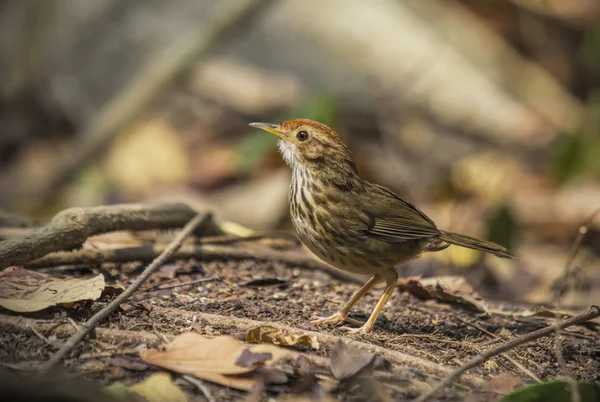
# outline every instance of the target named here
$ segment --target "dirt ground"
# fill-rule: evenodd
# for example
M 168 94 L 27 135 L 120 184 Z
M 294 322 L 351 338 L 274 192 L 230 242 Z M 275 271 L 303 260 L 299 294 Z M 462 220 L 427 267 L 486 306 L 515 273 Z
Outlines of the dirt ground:
M 449 368 L 456 368 L 496 342 L 490 333 L 507 339 L 541 328 L 555 321 L 549 318 L 488 315 L 456 305 L 420 300 L 410 294 L 397 290 L 385 307 L 373 333 L 369 335 L 350 336 L 335 328 L 317 328 L 308 321 L 312 316 L 334 313 L 360 285 L 344 282 L 318 270 L 305 270 L 277 263 L 260 263 L 252 260 L 200 262 L 193 259 L 166 264 L 142 288 L 147 289 L 163 283 L 181 283 L 206 278 L 204 282 L 162 290 L 139 292 L 100 326 L 143 334 L 170 336 L 191 330 L 206 335 L 229 334 L 239 337 L 245 330 L 236 326 L 234 317 L 277 323 L 304 330 L 318 331 L 344 339 L 352 339 L 424 359 Z M 79 324 L 108 303 L 114 296 L 106 295 L 94 302 L 79 303 L 70 309 L 57 308 L 25 316 L 40 323 L 40 332 L 5 323 L 11 312 L 2 310 L 0 322 L 0 360 L 6 368 L 25 370 L 49 358 L 67 335 L 56 330 L 58 324 L 68 325 L 67 316 Z M 123 337 L 110 342 L 105 339 L 90 339 L 79 344 L 64 363 L 66 371 L 108 385 L 118 381 L 128 384 L 138 381 L 157 369 L 145 364 L 135 352 L 141 341 L 135 337 Z M 600 335 L 593 325 L 571 327 L 563 331 L 563 353 L 570 373 L 575 379 L 600 381 Z M 417 396 L 427 384 L 435 385 L 441 378 L 418 369 L 393 364 L 376 377 L 381 390 L 392 400 L 408 400 Z M 561 376 L 556 358 L 554 337 L 547 337 L 519 347 L 508 353 L 513 359 L 543 381 Z M 510 372 L 523 383 L 535 381 L 526 372 L 501 356 L 496 357 L 469 373 L 487 381 L 504 372 Z M 142 263 L 108 264 L 92 269 L 104 274 L 108 283 L 130 283 L 143 267 Z M 366 320 L 382 291 L 378 288 L 368 294 L 355 308 L 351 317 L 361 321 Z M 243 400 L 247 393 L 206 382 L 206 387 L 217 401 Z M 89 268 L 60 267 L 40 270 L 54 276 L 89 275 Z M 458 384 L 444 391 L 443 400 L 463 399 L 465 395 L 474 392 L 471 386 Z M 340 400 L 360 400 L 375 398 L 362 396 L 359 391 L 339 387 L 332 392 Z M 186 393 L 189 400 L 206 400 L 196 388 L 179 378 L 176 382 Z M 261 398 L 273 397 L 290 392 L 289 386 L 265 390 Z M 218 322 L 194 317 L 195 313 L 209 313 L 223 317 Z M 302 353 L 328 356 L 330 351 L 327 347 L 316 351 L 304 347 Z M 508 312 L 518 306 L 503 305 Z M 151 347 L 158 342 L 151 342 L 146 345 Z

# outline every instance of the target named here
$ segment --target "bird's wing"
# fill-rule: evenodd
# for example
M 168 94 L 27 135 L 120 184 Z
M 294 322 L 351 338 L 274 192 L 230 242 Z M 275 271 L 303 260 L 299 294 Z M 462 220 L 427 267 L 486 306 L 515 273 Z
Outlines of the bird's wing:
M 432 220 L 412 204 L 400 198 L 390 190 L 381 186 L 373 185 L 370 197 L 376 197 L 364 206 L 365 213 L 372 218 L 368 228 L 362 232 L 367 236 L 389 242 L 402 242 L 412 240 L 426 239 L 439 236 L 440 232 Z

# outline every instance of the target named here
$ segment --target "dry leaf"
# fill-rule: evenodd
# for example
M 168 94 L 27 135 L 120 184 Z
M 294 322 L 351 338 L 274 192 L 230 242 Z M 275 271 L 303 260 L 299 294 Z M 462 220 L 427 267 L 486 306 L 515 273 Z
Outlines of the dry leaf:
M 84 300 L 95 300 L 100 297 L 105 286 L 104 278 L 101 273 L 95 277 L 87 279 L 74 278 L 70 279 L 57 279 L 18 267 L 10 267 L 0 273 L 0 306 L 15 312 L 32 312 L 41 310 L 51 306 L 64 305 Z
M 287 356 L 293 356 L 293 352 L 271 345 L 254 345 L 250 346 L 230 336 L 220 336 L 213 338 L 208 338 L 191 332 L 187 332 L 178 336 L 162 350 L 151 350 L 139 352 L 142 358 L 147 363 L 169 369 L 179 373 L 193 375 L 201 379 L 242 390 L 249 390 L 254 386 L 261 374 L 254 366 L 247 367 L 237 364 L 244 351 L 248 350 L 253 354 L 261 354 L 266 353 L 271 354 L 272 359 L 262 359 L 265 364 L 279 360 Z
M 153 374 L 141 382 L 133 385 L 127 389 L 144 397 L 149 402 L 187 402 L 187 399 L 185 395 L 177 385 L 173 382 L 171 376 L 167 373 L 163 372 L 159 372 Z
M 270 325 L 262 325 L 248 331 L 245 338 L 246 342 L 255 343 L 269 343 L 282 346 L 303 346 L 312 348 L 318 350 L 320 346 L 318 340 L 313 336 L 305 335 L 285 334 L 282 330 Z
M 494 402 L 498 400 L 500 396 L 505 395 L 513 391 L 522 382 L 511 373 L 505 372 L 498 375 L 485 384 L 484 384 L 482 388 L 474 391 L 466 397 L 465 402 Z
M 418 297 L 424 299 L 434 299 L 471 306 L 481 311 L 488 312 L 487 305 L 464 278 L 460 276 L 443 276 L 423 279 L 419 277 L 412 277 L 398 280 L 398 287 L 403 290 L 406 290 Z
M 331 352 L 330 370 L 336 379 L 341 380 L 345 380 L 355 376 L 369 367 L 372 368 L 377 356 L 367 351 L 357 348 L 338 340 Z

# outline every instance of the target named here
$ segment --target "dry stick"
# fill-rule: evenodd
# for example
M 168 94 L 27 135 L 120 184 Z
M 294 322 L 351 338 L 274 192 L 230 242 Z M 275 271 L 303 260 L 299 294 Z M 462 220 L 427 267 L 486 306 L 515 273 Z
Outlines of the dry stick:
M 189 375 L 184 375 L 181 377 L 199 389 L 208 402 L 214 402 L 216 401 L 208 389 L 201 380 Z
M 539 383 L 543 381 L 531 371 L 521 364 L 512 358 L 506 353 L 500 353 L 500 356 L 507 360 L 535 381 Z M 459 320 L 469 326 L 478 330 L 495 339 L 499 340 L 503 340 L 502 338 L 490 332 L 479 326 L 458 317 L 458 321 Z M 515 354 L 517 357 L 518 355 L 516 352 Z
M 94 315 L 84 324 L 80 328 L 48 361 L 43 364 L 39 371 L 39 375 L 43 375 L 48 373 L 53 368 L 96 326 L 102 322 L 105 318 L 113 312 L 143 284 L 150 276 L 155 271 L 167 260 L 170 255 L 176 251 L 186 237 L 190 235 L 209 215 L 200 212 L 189 222 L 185 226 L 182 230 L 163 252 L 145 269 L 127 289 L 104 308 Z
M 285 252 L 261 248 L 244 248 L 222 245 L 183 245 L 177 252 L 172 255 L 170 259 L 196 258 L 203 261 L 230 259 L 242 260 L 247 259 L 269 262 L 278 262 L 313 270 L 322 270 L 335 277 L 349 281 L 362 284 L 365 280 L 359 276 L 340 270 L 321 262 L 306 254 Z M 120 248 L 106 248 L 94 250 L 90 249 L 64 253 L 51 254 L 24 265 L 28 268 L 38 268 L 51 266 L 72 265 L 89 265 L 110 262 L 149 261 L 164 251 L 164 245 L 149 245 L 147 246 Z
M 600 316 L 600 307 L 594 305 L 589 307 L 585 313 L 556 323 L 541 329 L 510 340 L 503 344 L 485 351 L 476 356 L 468 362 L 454 371 L 446 377 L 433 389 L 423 394 L 418 398 L 413 402 L 423 402 L 433 396 L 438 392 L 458 379 L 464 372 L 481 364 L 490 358 L 520 345 L 554 333 L 555 331 L 563 329 L 570 326 L 580 324 L 588 321 Z
M 25 235 L 0 242 L 0 270 L 13 265 L 22 265 L 53 252 L 78 248 L 91 236 L 103 233 L 120 230 L 138 230 L 180 228 L 192 219 L 196 214 L 194 210 L 183 204 L 168 204 L 153 206 L 146 206 L 135 204 L 126 204 L 122 205 L 102 206 L 90 208 L 69 208 L 59 213 L 47 224 Z
M 307 335 L 314 338 L 325 348 L 331 348 L 341 338 L 338 336 L 299 328 L 269 321 L 262 321 L 232 316 L 225 316 L 207 313 L 155 306 L 147 306 L 151 311 L 151 317 L 159 317 L 168 320 L 172 323 L 176 323 L 178 318 L 185 322 L 186 328 L 192 321 L 201 321 L 203 324 L 221 328 L 232 328 L 236 330 L 247 330 L 261 326 L 272 326 L 292 335 Z M 451 372 L 451 368 L 439 364 L 432 361 L 376 345 L 356 340 L 351 337 L 343 337 L 351 345 L 372 352 L 395 364 L 417 368 L 427 374 L 438 377 L 447 375 Z M 481 386 L 485 382 L 481 379 L 472 375 L 466 375 L 460 380 L 468 386 Z
M 73 145 L 76 151 L 71 153 L 72 157 L 65 160 L 45 183 L 20 191 L 0 191 L 0 203 L 7 204 L 23 199 L 43 199 L 57 190 L 66 183 L 86 165 L 101 153 L 100 151 L 109 144 L 122 128 L 133 120 L 142 112 L 192 63 L 208 53 L 221 40 L 237 27 L 241 21 L 246 21 L 252 13 L 269 4 L 268 0 L 246 0 L 233 2 L 219 2 L 221 8 L 207 24 L 200 24 L 165 48 L 160 50 L 144 64 L 143 69 L 118 93 L 110 101 L 77 137 L 83 141 Z
M 216 280 L 219 278 L 217 275 L 213 275 L 213 276 L 206 278 L 197 279 L 184 282 L 180 282 L 171 284 L 161 284 L 151 287 L 147 289 L 143 289 L 135 293 L 138 294 L 150 292 L 170 289 L 192 285 L 207 282 Z
M 559 283 L 560 285 L 556 291 L 555 296 L 554 305 L 556 309 L 560 308 L 560 301 L 572 273 L 572 269 L 573 263 L 585 237 L 589 230 L 589 227 L 599 212 L 600 214 L 600 208 L 592 213 L 582 224 L 579 228 L 577 236 L 571 248 L 571 252 L 565 264 L 563 277 Z M 565 361 L 562 346 L 562 337 L 559 331 L 556 331 L 555 346 L 556 357 L 563 376 L 569 384 L 571 391 L 571 402 L 581 402 L 581 397 L 578 384 L 570 374 Z
M 76 328 L 69 324 L 50 322 L 20 316 L 0 314 L 0 328 L 6 330 L 26 332 L 34 328 L 41 333 L 48 335 L 52 334 L 59 339 L 65 338 L 72 335 L 77 332 Z M 125 343 L 138 345 L 145 344 L 149 346 L 157 345 L 161 343 L 161 339 L 156 335 L 148 332 L 122 330 L 110 328 L 94 328 L 93 331 L 95 338 L 103 342 L 115 344 L 120 344 Z

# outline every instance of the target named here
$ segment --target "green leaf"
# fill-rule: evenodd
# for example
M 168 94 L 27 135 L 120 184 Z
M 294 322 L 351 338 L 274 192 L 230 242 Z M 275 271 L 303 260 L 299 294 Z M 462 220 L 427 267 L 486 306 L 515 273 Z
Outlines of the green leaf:
M 499 402 L 571 402 L 571 395 L 569 383 L 562 381 L 552 381 L 549 382 L 531 385 L 520 389 L 510 394 L 503 397 Z M 591 382 L 579 382 L 578 385 L 582 402 L 600 401 L 600 384 Z

